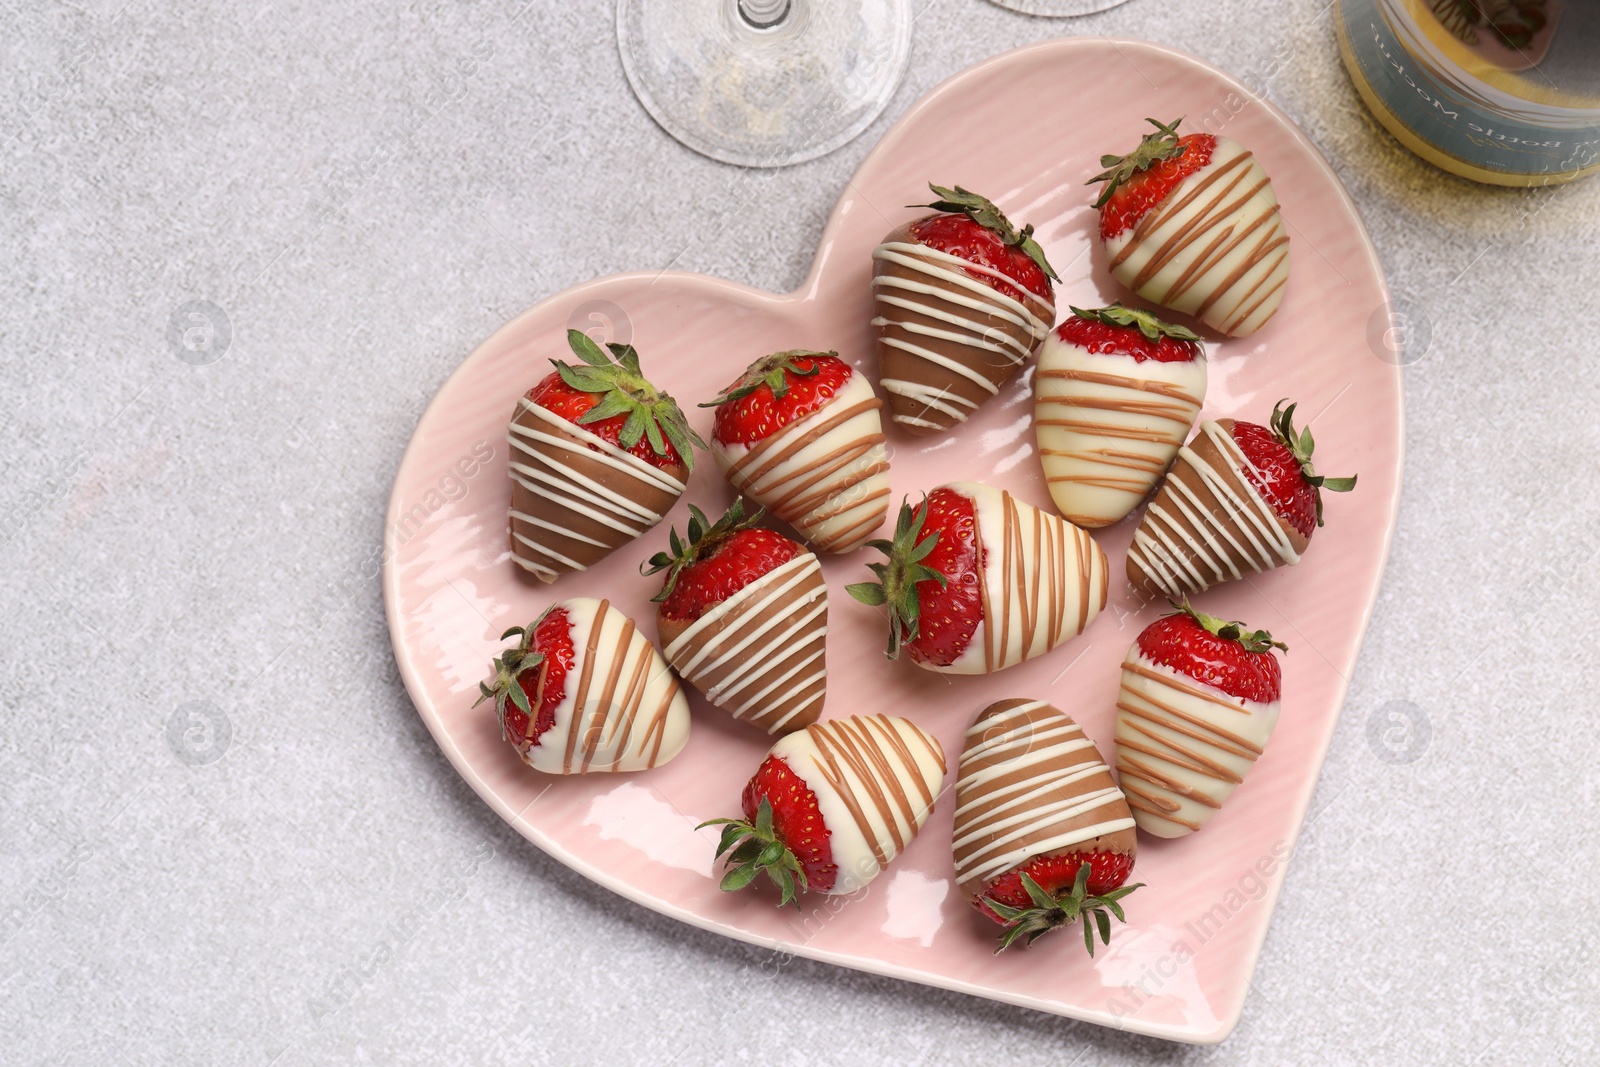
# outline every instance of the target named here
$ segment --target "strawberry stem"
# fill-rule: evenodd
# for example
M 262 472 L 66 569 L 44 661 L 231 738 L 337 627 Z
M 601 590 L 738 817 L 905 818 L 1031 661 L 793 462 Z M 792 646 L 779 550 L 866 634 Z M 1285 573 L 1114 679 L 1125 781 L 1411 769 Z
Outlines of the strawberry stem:
M 1197 342 L 1201 340 L 1197 334 L 1183 326 L 1167 323 L 1146 310 L 1126 307 L 1119 302 L 1114 302 L 1107 307 L 1087 310 L 1072 306 L 1069 310 L 1079 318 L 1108 325 L 1137 328 L 1149 341 L 1158 342 L 1165 336 L 1178 340 Z
M 764 384 L 770 388 L 774 399 L 780 399 L 787 394 L 789 386 L 786 374 L 804 377 L 815 376 L 820 370 L 815 360 L 839 357 L 836 351 L 825 352 L 795 349 L 777 352 L 761 358 L 750 365 L 735 385 L 709 402 L 697 405 L 703 408 L 717 407 L 747 397 Z M 802 360 L 809 362 L 810 366 L 804 369 L 799 365 Z
M 1300 467 L 1302 475 L 1313 488 L 1316 507 L 1316 522 L 1318 527 L 1324 526 L 1321 490 L 1325 489 L 1331 492 L 1349 492 L 1356 486 L 1358 476 L 1342 477 L 1326 477 L 1316 474 L 1312 465 L 1312 455 L 1315 445 L 1309 425 L 1297 434 L 1291 421 L 1297 404 L 1284 398 L 1275 405 L 1269 424 L 1274 436 L 1289 450 Z
M 1048 262 L 1041 247 L 1032 237 L 1035 228 L 1030 224 L 1018 230 L 993 202 L 958 185 L 953 188 L 941 187 L 930 183 L 929 188 L 941 199 L 929 204 L 908 205 L 909 207 L 928 208 L 944 213 L 965 215 L 974 222 L 998 235 L 1005 245 L 1020 248 L 1051 279 L 1059 281 L 1059 277 Z
M 1159 162 L 1180 157 L 1187 148 L 1181 144 L 1177 129 L 1183 120 L 1181 118 L 1165 125 L 1152 117 L 1145 120 L 1156 127 L 1157 132 L 1145 135 L 1134 151 L 1125 156 L 1105 155 L 1101 157 L 1101 166 L 1106 169 L 1086 182 L 1090 185 L 1103 180 L 1107 183 L 1092 206 L 1099 208 L 1105 205 L 1119 187 L 1138 173 L 1148 169 Z
M 949 580 L 943 573 L 921 562 L 933 551 L 940 536 L 936 530 L 923 538 L 922 531 L 927 518 L 927 496 L 915 510 L 905 498 L 898 515 L 893 540 L 875 539 L 866 543 L 888 556 L 888 563 L 871 563 L 867 565 L 879 580 L 849 584 L 845 590 L 857 600 L 870 606 L 888 606 L 890 633 L 885 654 L 890 659 L 897 659 L 903 643 L 914 641 L 919 633 L 920 598 L 917 589 L 918 582 L 933 580 L 944 588 Z
M 773 811 L 769 798 L 761 797 L 754 822 L 728 818 L 711 819 L 698 825 L 697 830 L 712 826 L 723 826 L 716 856 L 722 859 L 726 853 L 726 868 L 719 887 L 728 893 L 746 888 L 763 873 L 780 891 L 779 907 L 792 902 L 799 911 L 797 891 L 808 889 L 807 877 L 796 856 L 776 835 L 773 823 Z
M 1287 653 L 1288 647 L 1283 643 L 1275 640 L 1267 630 L 1247 630 L 1242 622 L 1224 620 L 1219 617 L 1206 614 L 1192 607 L 1187 598 L 1180 601 L 1168 601 L 1177 610 L 1167 615 L 1182 614 L 1191 617 L 1204 629 L 1221 639 L 1238 642 L 1247 652 L 1257 653 L 1264 652 L 1273 647 Z
M 1082 920 L 1085 945 L 1090 957 L 1095 953 L 1095 937 L 1097 933 L 1102 944 L 1110 945 L 1112 915 L 1120 922 L 1127 922 L 1119 900 L 1144 885 L 1140 883 L 1118 888 L 1097 896 L 1089 895 L 1086 888 L 1092 865 L 1086 862 L 1080 865 L 1072 887 L 1054 895 L 1045 890 L 1027 873 L 1021 874 L 1021 884 L 1032 902 L 1030 907 L 1014 907 L 987 896 L 980 899 L 1007 925 L 994 952 L 1001 953 L 1021 938 L 1029 945 L 1046 933 Z
M 688 471 L 693 469 L 693 447 L 707 448 L 706 443 L 690 425 L 673 397 L 657 389 L 642 375 L 637 351 L 630 345 L 609 343 L 604 350 L 580 330 L 567 330 L 568 345 L 581 362 L 577 365 L 552 360 L 561 380 L 572 389 L 601 396 L 598 402 L 575 420 L 580 426 L 619 416 L 626 416 L 617 441 L 624 450 L 631 449 L 644 438 L 657 455 L 666 456 L 669 441 Z
M 664 570 L 668 571 L 662 590 L 650 601 L 656 603 L 665 601 L 671 594 L 682 570 L 712 552 L 717 545 L 736 532 L 753 527 L 766 513 L 759 507 L 753 514 L 745 515 L 743 498 L 736 498 L 724 514 L 714 524 L 693 504 L 689 504 L 690 516 L 686 537 L 681 539 L 675 527 L 669 528 L 669 551 L 656 553 L 639 569 L 642 575 L 654 574 Z

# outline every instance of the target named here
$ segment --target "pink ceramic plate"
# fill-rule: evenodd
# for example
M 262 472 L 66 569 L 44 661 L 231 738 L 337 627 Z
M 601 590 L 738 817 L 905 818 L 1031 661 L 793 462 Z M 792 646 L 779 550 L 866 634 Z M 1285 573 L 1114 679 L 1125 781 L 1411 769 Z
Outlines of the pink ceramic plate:
M 397 662 L 423 719 L 464 779 L 525 837 L 589 878 L 649 907 L 698 926 L 775 949 L 1167 1038 L 1214 1043 L 1234 1027 L 1369 617 L 1394 524 L 1402 451 L 1402 391 L 1397 367 L 1375 356 L 1368 333 L 1385 315 L 1387 294 L 1372 247 L 1351 202 L 1317 151 L 1285 117 L 1226 74 L 1168 48 L 1127 41 L 1070 38 L 1023 48 L 960 73 L 919 101 L 867 158 L 828 221 L 811 274 L 798 291 L 780 296 L 705 276 L 647 273 L 602 278 L 547 299 L 498 330 L 451 377 L 425 412 L 401 464 L 388 511 L 385 589 Z M 1315 425 L 1319 464 L 1331 473 L 1360 472 L 1358 491 L 1328 499 L 1327 519 L 1303 565 L 1209 592 L 1206 610 L 1269 628 L 1293 648 L 1284 665 L 1285 714 L 1264 756 L 1224 809 L 1197 836 L 1172 842 L 1142 839 L 1136 876 L 1149 885 L 1128 900 L 1129 922 L 1092 961 L 1071 933 L 994 957 L 994 927 L 967 909 L 953 889 L 948 794 L 910 849 L 874 884 L 854 898 L 809 897 L 799 913 L 759 893 L 723 895 L 712 876 L 715 835 L 694 825 L 736 811 L 739 792 L 770 741 L 696 699 L 691 740 L 674 762 L 646 773 L 559 779 L 528 770 L 500 738 L 492 712 L 472 706 L 503 629 L 530 621 L 555 597 L 607 596 L 653 634 L 652 581 L 637 574 L 639 562 L 665 544 L 666 523 L 589 572 L 544 587 L 522 577 L 506 552 L 507 423 L 517 397 L 563 356 L 568 322 L 598 323 L 638 346 L 647 373 L 681 399 L 704 434 L 711 416 L 692 404 L 710 398 L 752 358 L 780 348 L 834 349 L 872 373 L 870 249 L 929 195 L 925 183 L 960 184 L 995 198 L 1016 220 L 1029 220 L 1061 276 L 1058 305 L 1098 306 L 1122 296 L 1096 246 L 1088 180 L 1101 152 L 1132 148 L 1149 116 L 1178 117 L 1247 143 L 1272 175 L 1294 243 L 1293 277 L 1278 317 L 1254 337 L 1209 345 L 1211 386 L 1203 417 L 1239 414 L 1263 422 L 1278 398 L 1292 395 Z M 866 576 L 870 550 L 824 562 L 831 592 L 829 714 L 904 712 L 938 735 L 954 765 L 966 724 L 991 700 L 1012 696 L 1045 697 L 1075 716 L 1109 759 L 1121 656 L 1153 612 L 1134 615 L 1119 577 L 1108 608 L 1084 635 L 1041 659 L 987 678 L 947 678 L 882 658 L 883 617 L 847 598 L 842 586 Z M 985 480 L 1048 507 L 1035 450 L 1026 373 L 965 427 L 932 443 L 891 434 L 895 497 L 958 478 Z M 686 497 L 666 521 L 683 527 L 688 500 L 715 514 L 731 499 L 708 454 L 701 457 Z M 1132 520 L 1098 535 L 1118 576 Z

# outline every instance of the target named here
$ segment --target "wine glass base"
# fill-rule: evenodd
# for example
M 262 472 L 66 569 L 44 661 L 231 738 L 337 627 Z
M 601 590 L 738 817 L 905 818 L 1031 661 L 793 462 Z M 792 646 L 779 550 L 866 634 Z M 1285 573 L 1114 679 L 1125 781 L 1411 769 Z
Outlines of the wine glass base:
M 1073 17 L 1097 13 L 1120 5 L 1127 0 L 988 0 L 997 6 L 1021 13 L 1043 17 Z
M 665 131 L 689 148 L 717 160 L 749 167 L 779 167 L 821 157 L 858 136 L 886 107 L 910 60 L 911 0 L 791 0 L 779 21 L 762 29 L 741 15 L 737 0 L 617 0 L 618 44 L 625 73 L 640 102 Z

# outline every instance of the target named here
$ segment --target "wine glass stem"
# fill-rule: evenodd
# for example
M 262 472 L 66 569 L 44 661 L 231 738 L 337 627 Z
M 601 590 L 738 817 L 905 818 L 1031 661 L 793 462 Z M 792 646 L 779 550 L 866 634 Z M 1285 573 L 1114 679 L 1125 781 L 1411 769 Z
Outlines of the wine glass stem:
M 757 29 L 768 29 L 780 23 L 788 16 L 792 0 L 737 0 L 737 5 L 740 16 L 747 24 Z

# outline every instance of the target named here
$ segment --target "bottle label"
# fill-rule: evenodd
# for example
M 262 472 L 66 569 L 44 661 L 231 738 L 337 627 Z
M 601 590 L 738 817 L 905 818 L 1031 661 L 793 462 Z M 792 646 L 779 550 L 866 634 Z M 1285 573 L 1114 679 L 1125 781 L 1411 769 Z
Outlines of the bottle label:
M 1408 131 L 1438 151 L 1475 168 L 1512 175 L 1570 175 L 1600 162 L 1600 130 L 1590 124 L 1567 129 L 1530 123 L 1470 97 L 1448 83 L 1401 43 L 1380 0 L 1341 0 L 1342 33 L 1352 60 L 1352 71 Z

